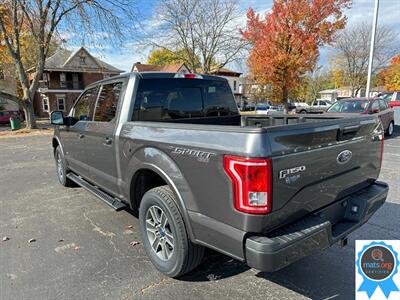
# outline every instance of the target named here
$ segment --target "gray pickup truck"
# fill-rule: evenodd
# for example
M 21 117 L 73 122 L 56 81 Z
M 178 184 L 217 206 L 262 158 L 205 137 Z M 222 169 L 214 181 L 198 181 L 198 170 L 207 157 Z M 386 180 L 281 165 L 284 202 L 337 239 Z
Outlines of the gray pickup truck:
M 366 222 L 385 202 L 389 186 L 377 180 L 381 167 L 383 151 L 383 131 L 380 122 L 372 115 L 346 117 L 305 115 L 240 116 L 227 80 L 217 77 L 204 75 L 147 72 L 125 74 L 92 84 L 80 96 L 67 117 L 58 111 L 52 112 L 50 121 L 56 125 L 52 142 L 59 180 L 63 186 L 80 185 L 117 210 L 127 207 L 138 217 L 144 249 L 157 269 L 168 276 L 177 277 L 194 269 L 201 261 L 206 246 L 263 271 L 275 271 L 335 243 L 345 244 L 347 235 Z

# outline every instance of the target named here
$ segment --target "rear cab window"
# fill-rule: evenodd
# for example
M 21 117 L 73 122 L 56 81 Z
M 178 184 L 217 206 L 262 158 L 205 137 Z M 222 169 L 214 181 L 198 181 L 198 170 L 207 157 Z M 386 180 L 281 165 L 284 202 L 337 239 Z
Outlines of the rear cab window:
M 192 79 L 171 78 L 149 78 L 140 80 L 137 95 L 135 101 L 134 113 L 132 119 L 136 121 L 169 121 L 179 119 L 202 118 L 220 116 L 230 116 L 239 114 L 237 108 L 232 92 L 227 82 L 220 80 Z

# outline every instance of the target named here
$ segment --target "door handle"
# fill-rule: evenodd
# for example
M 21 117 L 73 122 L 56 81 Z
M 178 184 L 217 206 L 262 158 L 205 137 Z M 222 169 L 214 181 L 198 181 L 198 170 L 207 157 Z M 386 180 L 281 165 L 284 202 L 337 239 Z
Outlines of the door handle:
M 81 133 L 80 132 L 78 136 L 80 140 L 81 139 L 84 138 L 84 135 Z
M 107 145 L 111 145 L 112 143 L 112 139 L 108 137 L 106 137 L 104 141 L 104 144 Z

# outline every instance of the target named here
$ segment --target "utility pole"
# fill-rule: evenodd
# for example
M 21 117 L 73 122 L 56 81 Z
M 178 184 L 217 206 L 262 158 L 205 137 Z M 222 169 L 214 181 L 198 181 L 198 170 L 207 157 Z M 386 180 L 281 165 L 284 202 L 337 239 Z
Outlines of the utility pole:
M 369 55 L 368 72 L 367 82 L 366 93 L 366 97 L 369 97 L 371 85 L 372 70 L 374 51 L 375 40 L 377 21 L 378 18 L 379 0 L 375 0 L 375 5 L 374 12 L 372 29 L 371 36 L 370 51 Z

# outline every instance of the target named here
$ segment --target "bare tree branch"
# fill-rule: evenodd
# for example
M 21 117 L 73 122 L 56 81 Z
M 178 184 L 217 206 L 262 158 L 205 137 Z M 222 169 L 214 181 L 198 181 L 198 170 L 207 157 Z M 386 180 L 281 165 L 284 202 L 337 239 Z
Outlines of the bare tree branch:
M 337 49 L 337 54 L 335 60 L 336 68 L 341 71 L 344 76 L 344 80 L 351 86 L 352 92 L 352 96 L 356 95 L 360 89 L 366 85 L 370 43 L 371 26 L 367 23 L 360 23 L 360 24 L 344 29 L 337 38 L 333 46 Z M 387 27 L 382 26 L 377 28 L 375 43 L 375 48 L 372 72 L 375 74 L 389 63 L 391 58 L 399 51 L 399 42 L 395 33 Z
M 208 73 L 213 69 L 218 69 L 233 61 L 237 60 L 244 51 L 246 44 L 241 38 L 238 24 L 240 16 L 236 0 L 162 0 L 156 10 L 157 14 L 158 26 L 152 28 L 146 41 L 147 44 L 158 48 L 165 48 L 172 51 L 184 50 L 186 54 L 185 61 L 191 71 L 196 71 L 199 65 L 203 72 Z

